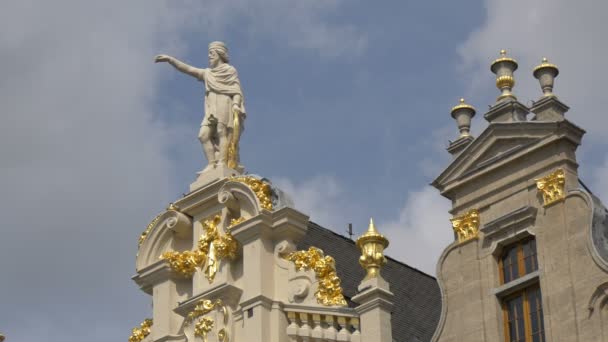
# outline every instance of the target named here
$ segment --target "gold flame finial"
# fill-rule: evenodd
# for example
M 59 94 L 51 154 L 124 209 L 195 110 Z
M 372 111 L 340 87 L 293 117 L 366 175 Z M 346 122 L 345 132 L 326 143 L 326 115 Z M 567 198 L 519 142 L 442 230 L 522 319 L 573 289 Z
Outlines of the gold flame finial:
M 389 245 L 389 240 L 379 233 L 375 226 L 372 218 L 370 218 L 370 223 L 367 231 L 357 239 L 356 243 L 362 254 L 359 260 L 359 262 L 363 268 L 368 272 L 364 280 L 374 278 L 380 276 L 380 267 L 386 263 L 386 259 L 383 253 L 385 248 Z

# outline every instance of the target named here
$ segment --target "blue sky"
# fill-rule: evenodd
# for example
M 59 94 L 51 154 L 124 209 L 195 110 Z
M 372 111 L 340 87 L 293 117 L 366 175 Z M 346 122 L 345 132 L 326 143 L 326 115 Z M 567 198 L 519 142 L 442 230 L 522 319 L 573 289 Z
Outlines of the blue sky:
M 342 233 L 350 222 L 360 234 L 371 217 L 392 242 L 388 254 L 433 275 L 437 256 L 452 237 L 448 213 L 449 203 L 428 185 L 451 160 L 444 148 L 458 133 L 449 111 L 462 95 L 479 110 L 472 127 L 476 136 L 486 127 L 482 115 L 497 95 L 489 65 L 502 47 L 520 62 L 515 92 L 524 105 L 540 97 L 540 90 L 530 71 L 546 55 L 561 68 L 554 92 L 572 108 L 566 117 L 589 131 L 579 152 L 581 176 L 601 198 L 608 199 L 608 163 L 604 90 L 607 23 L 602 18 L 608 6 L 600 0 L 575 3 L 563 0 L 379 2 L 335 0 L 185 1 L 179 3 L 162 0 L 84 2 L 73 0 L 54 1 L 8 0 L 0 14 L 0 111 L 4 119 L 0 129 L 0 146 L 3 162 L 0 168 L 2 231 L 0 244 L 0 331 L 11 341 L 59 340 L 64 341 L 107 341 L 127 339 L 131 329 L 151 314 L 149 298 L 131 281 L 138 236 L 154 215 L 185 191 L 205 162 L 196 137 L 202 115 L 202 84 L 164 65 L 153 64 L 154 54 L 166 53 L 198 66 L 205 66 L 207 43 L 221 39 L 228 44 L 233 65 L 238 69 L 245 95 L 248 115 L 241 145 L 242 160 L 248 171 L 267 177 L 293 196 L 297 208 L 311 216 L 311 220 Z

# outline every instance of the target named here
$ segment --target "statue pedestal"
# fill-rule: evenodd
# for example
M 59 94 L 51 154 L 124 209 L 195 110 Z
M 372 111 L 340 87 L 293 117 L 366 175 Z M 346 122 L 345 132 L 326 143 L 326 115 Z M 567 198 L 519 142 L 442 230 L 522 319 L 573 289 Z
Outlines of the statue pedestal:
M 229 177 L 234 176 L 240 175 L 244 172 L 230 168 L 223 164 L 219 164 L 212 168 L 198 172 L 197 171 L 198 177 L 194 182 L 190 184 L 189 188 L 190 192 L 202 187 L 207 184 L 215 180 Z

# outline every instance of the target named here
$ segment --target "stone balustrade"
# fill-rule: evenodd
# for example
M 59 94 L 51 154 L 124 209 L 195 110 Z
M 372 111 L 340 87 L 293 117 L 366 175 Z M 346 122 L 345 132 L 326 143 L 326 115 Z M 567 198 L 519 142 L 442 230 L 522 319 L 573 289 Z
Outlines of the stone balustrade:
M 361 342 L 361 337 L 358 316 L 349 314 L 337 313 L 320 313 L 286 310 L 289 324 L 287 328 L 287 334 L 290 342 L 312 342 L 329 341 L 352 342 Z

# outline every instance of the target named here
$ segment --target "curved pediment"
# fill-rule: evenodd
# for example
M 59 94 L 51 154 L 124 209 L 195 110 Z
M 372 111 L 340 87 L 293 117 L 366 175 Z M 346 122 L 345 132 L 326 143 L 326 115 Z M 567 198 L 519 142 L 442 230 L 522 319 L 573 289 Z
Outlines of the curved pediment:
M 174 248 L 174 237 L 184 240 L 192 240 L 192 218 L 175 209 L 169 209 L 156 217 L 142 235 L 142 239 L 136 259 L 136 271 L 139 271 L 159 260 L 159 256 L 165 252 Z

